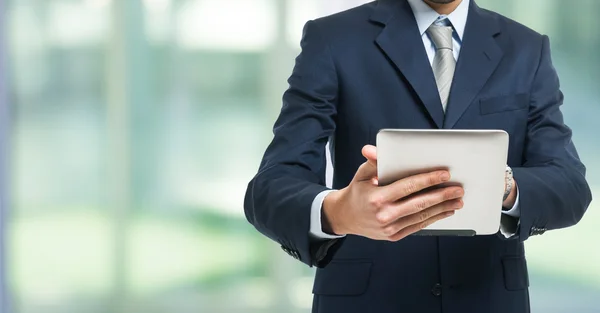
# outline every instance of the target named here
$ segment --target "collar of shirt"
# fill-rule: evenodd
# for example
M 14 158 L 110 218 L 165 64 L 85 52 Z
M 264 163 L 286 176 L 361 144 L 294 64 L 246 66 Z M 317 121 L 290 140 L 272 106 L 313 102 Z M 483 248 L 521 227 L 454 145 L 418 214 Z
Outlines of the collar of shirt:
M 423 36 L 427 30 L 441 15 L 434 10 L 422 0 L 408 0 L 416 20 L 421 36 Z M 455 10 L 447 16 L 448 19 L 452 25 L 459 40 L 462 41 L 468 15 L 470 0 L 463 0 Z

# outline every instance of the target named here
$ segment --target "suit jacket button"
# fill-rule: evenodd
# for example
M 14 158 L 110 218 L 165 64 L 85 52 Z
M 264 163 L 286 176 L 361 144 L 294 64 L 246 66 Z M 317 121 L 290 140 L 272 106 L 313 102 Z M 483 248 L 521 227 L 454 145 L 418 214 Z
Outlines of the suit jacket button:
M 437 283 L 437 285 L 436 283 L 431 291 L 434 296 L 441 296 L 442 292 L 442 288 L 441 284 Z

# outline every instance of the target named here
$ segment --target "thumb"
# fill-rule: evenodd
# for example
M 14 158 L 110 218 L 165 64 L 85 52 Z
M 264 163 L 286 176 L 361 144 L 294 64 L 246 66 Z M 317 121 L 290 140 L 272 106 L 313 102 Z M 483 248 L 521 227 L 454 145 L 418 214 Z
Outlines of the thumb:
M 365 145 L 362 150 L 362 155 L 368 160 L 360 166 L 355 175 L 354 180 L 357 181 L 362 181 L 371 180 L 377 177 L 377 154 L 376 147 L 371 145 Z
M 376 167 L 377 165 L 377 150 L 375 146 L 371 145 L 365 145 L 362 150 L 362 154 L 368 161 L 369 162 Z

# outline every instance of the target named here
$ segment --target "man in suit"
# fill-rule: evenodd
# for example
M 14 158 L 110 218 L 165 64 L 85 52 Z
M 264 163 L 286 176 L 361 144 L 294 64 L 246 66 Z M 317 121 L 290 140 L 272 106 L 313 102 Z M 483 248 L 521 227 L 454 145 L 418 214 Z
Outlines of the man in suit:
M 585 167 L 580 161 L 560 109 L 563 99 L 557 75 L 552 65 L 548 38 L 498 14 L 479 8 L 473 0 L 379 0 L 350 10 L 306 23 L 301 44 L 302 48 L 283 98 L 283 107 L 274 128 L 274 137 L 265 154 L 258 173 L 249 184 L 245 200 L 246 218 L 262 233 L 281 244 L 284 251 L 310 266 L 318 266 L 314 287 L 313 312 L 324 313 L 342 312 L 465 313 L 529 313 L 528 276 L 523 243 L 530 236 L 573 225 L 581 219 L 591 200 L 591 193 L 585 179 Z M 384 186 L 377 186 L 375 136 L 381 128 L 427 129 L 502 129 L 510 134 L 506 189 L 500 233 L 493 236 L 459 237 L 426 237 L 409 235 L 461 209 L 464 192 L 460 187 L 439 188 L 425 193 L 419 191 L 446 181 L 451 174 L 443 171 L 418 175 Z M 334 166 L 333 189 L 325 187 L 325 146 L 329 141 Z

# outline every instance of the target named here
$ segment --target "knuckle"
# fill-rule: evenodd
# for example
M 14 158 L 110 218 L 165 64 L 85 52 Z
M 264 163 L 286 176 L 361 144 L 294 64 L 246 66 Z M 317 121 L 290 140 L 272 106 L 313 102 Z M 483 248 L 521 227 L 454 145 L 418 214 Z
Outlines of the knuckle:
M 429 207 L 429 204 L 427 200 L 425 199 L 419 199 L 415 201 L 415 208 L 417 211 L 421 211 Z
M 433 174 L 429 174 L 427 178 L 427 183 L 429 186 L 433 186 L 438 184 L 440 181 L 440 176 L 437 174 L 435 174 L 431 173 Z
M 421 222 L 422 223 L 427 221 L 430 217 L 430 216 L 429 212 L 425 211 L 419 213 L 419 222 Z
M 383 228 L 383 235 L 389 238 L 390 237 L 394 237 L 392 236 L 396 234 L 396 231 L 394 227 L 390 226 Z
M 434 222 L 431 221 L 427 221 L 420 223 L 419 231 L 420 230 L 421 230 L 429 226 Z
M 371 195 L 369 199 L 369 204 L 373 207 L 377 208 L 381 208 L 382 207 L 384 203 L 384 199 L 383 198 L 380 194 L 376 193 L 375 193 Z
M 444 191 L 443 198 L 445 200 L 449 200 L 454 198 L 455 191 L 453 190 L 448 189 Z
M 448 202 L 448 204 L 447 202 L 446 209 L 450 210 L 452 209 L 456 209 L 462 207 L 462 201 L 460 200 L 454 200 L 456 201 Z
M 418 191 L 418 187 L 416 181 L 413 179 L 409 179 L 406 183 L 404 187 L 404 192 L 406 195 L 410 195 L 415 193 Z
M 386 225 L 390 222 L 390 218 L 389 214 L 385 213 L 379 213 L 377 214 L 376 215 L 376 221 L 381 225 Z

